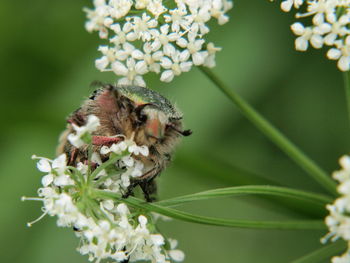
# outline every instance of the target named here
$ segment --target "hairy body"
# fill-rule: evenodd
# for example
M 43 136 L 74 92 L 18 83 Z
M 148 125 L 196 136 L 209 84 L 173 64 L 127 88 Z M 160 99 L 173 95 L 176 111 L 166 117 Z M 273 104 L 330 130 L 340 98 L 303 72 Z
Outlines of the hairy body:
M 132 156 L 144 164 L 145 170 L 144 174 L 133 181 L 125 194 L 125 198 L 132 193 L 134 187 L 140 185 L 147 201 L 152 201 L 154 198 L 150 196 L 156 192 L 156 187 L 154 179 L 167 165 L 170 162 L 172 153 L 181 136 L 191 135 L 191 131 L 182 131 L 181 115 L 166 98 L 157 93 L 146 88 L 130 86 L 117 87 L 110 85 L 106 85 L 97 90 L 83 103 L 81 107 L 71 114 L 68 119 L 67 127 L 60 137 L 60 143 L 57 149 L 58 154 L 67 153 L 68 164 L 74 166 L 79 162 L 83 162 L 88 160 L 88 153 L 86 147 L 76 148 L 68 142 L 67 136 L 74 131 L 72 125 L 81 126 L 85 124 L 89 115 L 94 115 L 98 117 L 100 121 L 100 126 L 93 134 L 92 142 L 94 146 L 94 151 L 98 152 L 103 145 L 109 146 L 123 139 L 122 135 L 135 141 L 137 145 L 146 145 L 149 149 L 149 156 Z M 102 161 L 106 161 L 108 156 L 101 155 Z

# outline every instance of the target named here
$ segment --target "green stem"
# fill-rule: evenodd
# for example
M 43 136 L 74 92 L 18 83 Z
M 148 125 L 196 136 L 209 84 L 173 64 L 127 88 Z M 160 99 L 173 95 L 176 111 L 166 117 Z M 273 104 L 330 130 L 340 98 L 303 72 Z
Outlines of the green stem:
M 102 177 L 99 177 L 95 182 L 94 180 L 94 185 L 99 185 L 108 179 L 117 175 L 119 175 L 123 173 L 123 169 L 122 171 L 117 171 L 114 173 L 109 173 L 106 175 Z
M 296 260 L 292 261 L 292 263 L 317 263 L 322 262 L 328 259 L 333 256 L 338 254 L 344 251 L 347 247 L 346 243 L 342 241 L 337 241 L 339 242 L 334 243 L 324 246 L 319 249 L 312 252 Z
M 115 163 L 120 159 L 125 156 L 125 155 L 129 153 L 126 150 L 126 152 L 119 155 L 117 155 L 113 156 L 111 153 L 110 157 L 111 158 L 107 161 L 103 163 L 95 169 L 91 175 L 91 178 L 96 178 L 96 177 L 102 170 Z
M 73 171 L 71 172 L 72 178 L 78 186 L 82 186 L 80 185 L 84 184 L 84 178 L 80 171 L 75 167 L 71 166 L 68 166 L 69 169 Z
M 209 217 L 197 215 L 192 214 L 178 210 L 162 206 L 152 203 L 148 203 L 141 200 L 133 197 L 129 197 L 126 199 L 122 199 L 120 195 L 119 195 L 101 190 L 95 190 L 94 192 L 96 196 L 100 198 L 113 199 L 120 202 L 123 202 L 135 208 L 142 209 L 150 212 L 154 212 L 170 217 L 180 220 L 195 223 L 210 225 L 231 227 L 242 228 L 265 229 L 299 230 L 326 229 L 326 227 L 323 222 L 319 220 L 297 221 L 258 221 L 242 220 L 219 218 Z
M 347 109 L 349 121 L 350 119 L 350 71 L 348 71 L 343 73 L 344 83 L 345 93 L 347 105 Z
M 222 92 L 236 105 L 246 118 L 247 118 L 282 150 L 302 168 L 313 178 L 321 185 L 331 193 L 335 195 L 337 194 L 336 190 L 336 186 L 335 182 L 331 179 L 327 173 L 318 166 L 290 141 L 278 130 L 254 109 L 242 98 L 234 91 L 230 89 L 208 68 L 200 67 L 200 69 Z
M 319 194 L 298 190 L 288 188 L 284 187 L 271 186 L 257 185 L 256 186 L 250 185 L 251 186 L 246 186 L 230 187 L 210 190 L 188 195 L 177 197 L 170 199 L 157 202 L 156 204 L 164 206 L 172 206 L 194 201 L 204 200 L 209 199 L 222 197 L 253 194 L 262 195 L 269 195 L 285 197 L 289 198 L 296 199 L 306 202 L 311 202 L 323 206 L 333 201 L 332 199 L 326 196 Z

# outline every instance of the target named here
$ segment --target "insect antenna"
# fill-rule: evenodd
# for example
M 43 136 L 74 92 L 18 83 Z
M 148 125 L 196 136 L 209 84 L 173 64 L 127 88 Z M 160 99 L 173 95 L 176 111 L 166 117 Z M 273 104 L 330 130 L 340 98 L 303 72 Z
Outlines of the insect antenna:
M 168 127 L 172 129 L 183 136 L 190 136 L 192 134 L 192 130 L 189 129 L 187 130 L 182 131 L 178 129 L 172 125 L 168 125 Z

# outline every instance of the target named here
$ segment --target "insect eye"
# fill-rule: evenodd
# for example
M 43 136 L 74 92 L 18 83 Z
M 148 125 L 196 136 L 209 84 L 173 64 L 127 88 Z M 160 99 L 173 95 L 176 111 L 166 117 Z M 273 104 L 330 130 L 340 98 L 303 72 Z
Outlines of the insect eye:
M 147 106 L 152 104 L 144 104 L 139 106 L 135 109 L 135 112 L 138 119 L 141 123 L 143 123 L 147 121 L 147 115 L 143 113 L 143 109 Z
M 143 123 L 147 121 L 147 115 L 146 115 L 142 113 L 138 114 L 138 120 Z

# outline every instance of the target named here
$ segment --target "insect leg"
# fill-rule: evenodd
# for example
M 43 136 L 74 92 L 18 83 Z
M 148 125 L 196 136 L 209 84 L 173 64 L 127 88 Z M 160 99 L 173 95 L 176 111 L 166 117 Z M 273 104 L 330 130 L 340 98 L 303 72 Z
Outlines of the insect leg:
M 75 163 L 78 153 L 79 149 L 77 148 L 73 148 L 71 151 L 69 158 L 68 166 L 69 165 L 73 165 Z
M 160 173 L 160 169 L 159 169 L 154 168 L 147 172 L 136 180 L 132 182 L 130 186 L 128 187 L 126 192 L 124 193 L 122 197 L 125 198 L 130 197 L 128 196 L 133 195 L 133 191 L 136 186 L 139 184 L 143 192 L 145 198 L 147 202 L 151 202 L 156 200 L 156 198 L 151 196 L 151 195 L 155 194 L 157 190 L 156 183 L 153 179 Z
M 154 181 L 155 176 L 149 180 L 147 180 L 143 181 L 139 184 L 143 192 L 145 198 L 147 202 L 152 202 L 157 200 L 157 197 L 153 196 L 152 195 L 156 194 L 157 190 L 157 186 L 155 180 Z
M 129 196 L 133 196 L 134 194 L 134 192 L 133 191 L 136 186 L 139 185 L 140 182 L 138 181 L 133 181 L 135 182 L 131 182 L 131 183 L 128 187 L 126 191 L 122 196 L 122 198 L 128 198 Z
M 143 192 L 145 198 L 147 202 L 152 202 L 156 200 L 156 197 L 152 196 L 152 195 L 156 194 L 157 190 L 157 186 L 155 181 L 154 179 L 160 172 L 162 170 L 157 167 L 155 167 L 143 175 L 139 178 L 138 177 L 139 183 L 139 184 Z
M 119 142 L 123 140 L 124 139 L 120 137 L 116 137 L 100 136 L 92 136 L 92 144 L 95 145 L 106 145 Z

